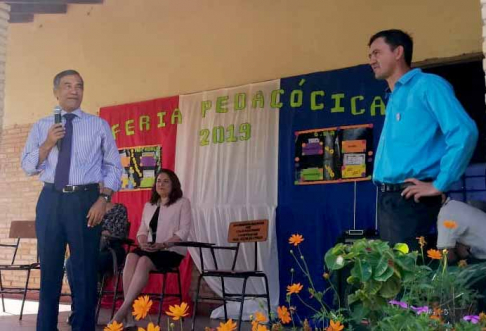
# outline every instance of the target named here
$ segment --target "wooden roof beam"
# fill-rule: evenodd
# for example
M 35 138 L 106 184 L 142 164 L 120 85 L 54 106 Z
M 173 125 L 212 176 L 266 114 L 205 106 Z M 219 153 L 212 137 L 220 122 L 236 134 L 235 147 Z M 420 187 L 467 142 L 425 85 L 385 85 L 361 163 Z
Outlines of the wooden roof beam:
M 10 16 L 9 23 L 29 23 L 34 21 L 34 14 L 19 14 L 11 13 Z
M 10 4 L 10 13 L 29 14 L 27 13 L 40 14 L 62 14 L 67 13 L 67 4 Z

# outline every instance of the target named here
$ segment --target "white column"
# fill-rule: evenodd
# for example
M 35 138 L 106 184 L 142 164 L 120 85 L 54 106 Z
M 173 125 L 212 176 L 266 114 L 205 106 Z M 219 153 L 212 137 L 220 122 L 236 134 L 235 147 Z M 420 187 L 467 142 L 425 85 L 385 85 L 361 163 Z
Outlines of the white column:
M 4 109 L 5 87 L 5 71 L 6 67 L 7 45 L 8 30 L 9 24 L 10 10 L 10 6 L 4 3 L 0 3 L 0 136 L 1 136 L 3 125 Z

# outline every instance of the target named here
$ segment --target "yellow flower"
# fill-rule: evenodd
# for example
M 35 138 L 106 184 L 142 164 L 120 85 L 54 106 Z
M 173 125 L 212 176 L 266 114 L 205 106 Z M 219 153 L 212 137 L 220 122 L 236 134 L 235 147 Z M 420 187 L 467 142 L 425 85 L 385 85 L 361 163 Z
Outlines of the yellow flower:
M 330 278 L 330 274 L 326 272 L 324 273 L 323 274 L 323 278 L 327 280 Z
M 118 324 L 116 321 L 113 321 L 113 322 L 107 325 L 104 329 L 104 331 L 122 331 L 123 329 L 123 323 Z
M 432 259 L 436 259 L 438 260 L 442 258 L 442 253 L 438 250 L 433 249 L 429 249 L 427 252 L 427 256 Z
M 293 234 L 289 239 L 289 244 L 294 244 L 292 245 L 297 246 L 304 241 L 304 239 L 302 235 L 298 234 Z
M 422 236 L 416 238 L 418 241 L 421 248 L 422 248 L 428 243 L 424 240 L 426 239 Z
M 327 327 L 326 331 L 340 331 L 344 329 L 344 325 L 342 325 L 340 321 L 336 321 L 331 320 L 330 322 L 330 326 L 328 327 Z
M 262 313 L 257 311 L 255 314 L 255 321 L 258 323 L 265 323 L 267 320 L 266 316 Z
M 448 229 L 456 229 L 457 227 L 457 223 L 455 221 L 451 220 L 447 220 L 443 222 L 444 227 Z
M 480 322 L 486 322 L 486 314 L 483 312 L 482 311 L 479 315 L 479 318 Z
M 172 316 L 173 320 L 177 321 L 178 320 L 182 317 L 184 317 L 188 316 L 188 307 L 187 303 L 183 302 L 182 303 L 179 307 L 179 305 L 169 306 L 169 310 L 171 311 L 166 311 L 166 313 L 168 316 Z
M 256 330 L 257 331 L 269 331 L 265 325 L 262 325 L 258 324 Z
M 147 329 L 147 330 L 144 329 L 140 327 L 138 327 L 138 331 L 160 331 L 160 327 L 155 325 L 152 322 L 148 324 Z
M 233 331 L 235 330 L 237 326 L 236 323 L 233 322 L 232 319 L 229 319 L 226 323 L 220 322 L 220 324 L 218 328 L 217 326 L 217 331 Z
M 282 307 L 278 307 L 277 310 L 278 316 L 282 323 L 282 324 L 286 324 L 290 322 L 291 320 L 290 314 L 286 306 L 280 306 Z
M 153 303 L 149 298 L 149 296 L 142 296 L 140 297 L 134 301 L 133 306 L 133 310 L 132 314 L 135 318 L 137 321 L 146 317 Z
M 460 260 L 458 263 L 458 267 L 463 268 L 464 268 L 468 265 L 466 260 Z
M 287 295 L 294 294 L 292 293 L 298 294 L 302 289 L 303 287 L 304 286 L 299 283 L 294 283 L 294 284 L 287 286 Z

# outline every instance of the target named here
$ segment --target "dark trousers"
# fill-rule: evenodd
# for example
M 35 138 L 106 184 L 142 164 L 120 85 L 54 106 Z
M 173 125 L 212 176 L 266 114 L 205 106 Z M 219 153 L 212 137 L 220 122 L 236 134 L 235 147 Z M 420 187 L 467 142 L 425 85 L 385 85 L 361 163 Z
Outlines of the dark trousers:
M 97 275 L 99 281 L 106 274 L 114 274 L 113 256 L 111 252 L 108 248 L 102 248 L 99 253 L 98 258 Z M 71 258 L 67 258 L 65 265 L 67 278 L 70 286 L 71 292 L 71 297 L 72 301 L 71 306 L 72 313 L 69 317 L 69 322 L 72 326 L 73 320 L 74 322 L 76 300 L 73 281 L 76 270 L 73 269 Z M 115 244 L 110 244 L 110 246 L 116 254 L 117 266 L 124 262 L 126 254 L 125 250 L 122 245 L 118 243 L 113 243 Z
M 99 194 L 98 190 L 94 190 L 71 193 L 62 193 L 45 187 L 40 194 L 36 210 L 36 230 L 41 270 L 41 285 L 38 316 L 37 317 L 37 331 L 53 331 L 57 330 L 59 300 L 61 292 L 66 244 L 70 246 L 71 260 L 73 271 L 72 279 L 76 300 L 76 315 L 72 325 L 72 330 L 79 331 L 95 331 L 95 311 L 97 295 L 97 261 L 99 249 L 101 226 L 88 229 L 86 214 L 97 199 Z
M 380 239 L 390 242 L 390 247 L 397 243 L 407 243 L 412 251 L 419 248 L 418 242 L 416 238 L 422 236 L 427 237 L 436 224 L 438 214 L 442 204 L 442 196 L 426 197 L 421 198 L 419 203 L 416 203 L 413 198 L 407 199 L 401 196 L 401 192 L 379 192 L 378 203 L 378 223 L 380 235 Z M 436 243 L 428 243 L 434 245 Z

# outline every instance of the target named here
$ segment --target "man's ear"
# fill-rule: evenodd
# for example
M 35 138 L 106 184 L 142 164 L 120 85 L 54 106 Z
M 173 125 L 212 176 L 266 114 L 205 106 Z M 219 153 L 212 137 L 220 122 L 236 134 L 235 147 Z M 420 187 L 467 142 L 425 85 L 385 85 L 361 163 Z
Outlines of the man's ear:
M 404 47 L 400 45 L 401 46 L 397 46 L 394 51 L 395 55 L 395 57 L 398 61 L 400 58 L 404 58 Z

